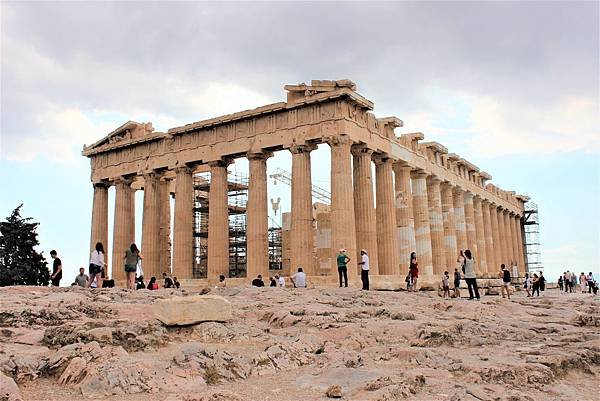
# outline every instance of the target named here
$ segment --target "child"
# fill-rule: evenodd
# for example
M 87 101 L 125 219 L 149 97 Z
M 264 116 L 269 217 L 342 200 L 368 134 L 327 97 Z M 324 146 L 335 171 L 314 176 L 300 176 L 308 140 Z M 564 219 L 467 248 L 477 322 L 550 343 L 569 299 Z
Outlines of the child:
M 444 290 L 443 296 L 444 298 L 448 297 L 449 298 L 450 297 L 449 286 L 449 275 L 448 271 L 445 271 L 443 276 L 442 279 L 443 290 Z
M 532 280 L 528 273 L 526 273 L 525 276 L 524 285 L 524 289 L 525 289 L 527 293 L 527 297 L 531 297 L 532 296 L 530 290 L 530 289 L 532 285 Z

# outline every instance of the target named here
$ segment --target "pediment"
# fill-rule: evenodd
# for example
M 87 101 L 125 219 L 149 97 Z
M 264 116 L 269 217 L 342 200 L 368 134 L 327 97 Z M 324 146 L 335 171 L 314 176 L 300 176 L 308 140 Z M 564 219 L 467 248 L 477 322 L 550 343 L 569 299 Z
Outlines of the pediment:
M 130 120 L 123 124 L 103 138 L 89 146 L 84 146 L 84 153 L 87 153 L 96 150 L 111 146 L 111 145 L 123 142 L 123 143 L 136 140 L 153 133 L 154 129 L 151 122 L 141 123 Z

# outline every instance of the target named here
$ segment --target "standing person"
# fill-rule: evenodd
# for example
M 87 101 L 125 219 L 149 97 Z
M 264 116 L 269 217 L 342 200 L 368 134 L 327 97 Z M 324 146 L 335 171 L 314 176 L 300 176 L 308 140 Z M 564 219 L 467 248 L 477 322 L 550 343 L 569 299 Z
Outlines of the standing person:
M 62 278 L 62 263 L 60 258 L 58 258 L 56 250 L 51 250 L 50 255 L 53 260 L 53 268 L 51 276 L 51 280 L 52 286 L 56 287 L 60 286 L 60 281 Z
M 277 275 L 275 277 L 277 281 L 277 286 L 283 288 L 285 287 L 285 280 L 283 276 Z
M 529 273 L 525 273 L 524 286 L 523 286 L 527 293 L 527 297 L 531 297 L 531 294 L 530 290 L 531 286 L 531 277 L 530 279 Z
M 575 273 L 573 271 L 571 274 L 571 288 L 572 286 L 571 292 L 575 291 L 576 293 L 576 289 L 575 288 L 577 284 L 577 277 Z
M 583 294 L 584 293 L 586 292 L 587 280 L 584 272 L 581 272 L 581 276 L 580 274 L 579 279 L 580 289 Z
M 369 258 L 366 250 L 362 249 L 360 252 L 361 256 L 361 261 L 357 263 L 359 264 L 361 268 L 361 272 L 362 290 L 369 290 Z
M 89 278 L 85 273 L 84 267 L 80 267 L 79 271 L 79 275 L 77 275 L 74 281 L 75 284 L 80 287 L 84 287 L 84 288 L 88 286 Z
M 563 276 L 565 273 L 564 271 L 563 275 L 559 276 L 558 281 L 559 291 L 563 292 Z
M 290 278 L 295 288 L 306 288 L 306 276 L 304 272 L 303 271 L 302 267 L 299 267 L 296 273 L 292 276 Z
M 591 293 L 592 291 L 595 286 L 595 284 L 592 272 L 589 272 L 589 273 L 586 278 L 586 280 L 588 287 L 588 293 Z
M 417 286 L 419 274 L 418 264 L 417 257 L 415 252 L 412 252 L 410 258 L 409 272 L 410 280 L 410 287 L 413 292 L 417 291 Z
M 262 279 L 262 275 L 259 274 L 256 278 L 252 280 L 251 285 L 257 287 L 264 287 L 265 285 L 263 280 Z
M 540 272 L 539 277 L 540 289 L 542 292 L 545 291 L 545 285 L 546 281 L 545 277 L 544 277 L 542 272 Z
M 342 287 L 342 278 L 344 282 L 344 287 L 348 287 L 347 264 L 351 260 L 346 254 L 346 250 L 341 248 L 336 258 L 337 262 L 338 271 L 339 279 L 339 286 Z
M 572 292 L 572 288 L 570 282 L 571 275 L 569 270 L 567 270 L 567 271 L 564 275 L 564 282 L 565 292 Z
M 450 297 L 449 286 L 449 272 L 447 271 L 445 271 L 443 276 L 442 279 L 442 284 L 444 293 L 443 294 L 443 298 Z
M 455 268 L 454 273 L 454 297 L 456 298 L 460 298 L 460 288 L 459 290 L 460 285 L 461 275 L 457 268 Z
M 135 278 L 138 264 L 140 260 L 143 260 L 143 257 L 140 252 L 135 243 L 132 243 L 129 249 L 126 250 L 124 258 L 124 269 L 126 273 L 127 279 L 127 288 L 132 290 L 136 288 L 135 282 Z
M 97 242 L 95 246 L 95 249 L 91 252 L 89 266 L 90 286 L 94 281 L 98 284 L 101 275 L 105 264 L 104 257 L 104 252 L 103 243 Z
M 464 277 L 467 284 L 468 289 L 470 297 L 468 298 L 472 301 L 475 297 L 479 302 L 480 298 L 476 279 L 475 266 L 475 261 L 472 256 L 471 251 L 467 249 L 464 251 L 465 263 L 464 262 L 465 273 Z
M 502 283 L 501 292 L 502 298 L 506 298 L 505 293 L 506 291 L 509 301 L 510 299 L 510 292 L 511 276 L 510 271 L 506 268 L 505 264 L 501 264 L 501 270 L 499 275 L 503 282 Z
M 539 289 L 540 288 L 539 279 L 538 275 L 534 273 L 533 277 L 532 288 L 532 297 L 534 296 L 537 291 L 537 296 L 541 295 L 540 294 Z

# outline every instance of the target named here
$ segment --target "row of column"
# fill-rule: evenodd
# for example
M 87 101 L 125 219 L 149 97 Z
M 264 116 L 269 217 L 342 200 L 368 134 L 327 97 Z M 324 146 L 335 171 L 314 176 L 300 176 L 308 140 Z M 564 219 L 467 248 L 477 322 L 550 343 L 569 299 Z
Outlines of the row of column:
M 455 267 L 458 250 L 470 249 L 477 262 L 478 274 L 495 273 L 501 263 L 508 265 L 517 264 L 523 272 L 524 258 L 521 226 L 519 217 L 489 202 L 400 161 L 396 161 L 362 146 L 353 145 L 349 138 L 342 136 L 331 140 L 331 245 L 335 255 L 339 249 L 345 249 L 351 258 L 348 273 L 356 276 L 358 251 L 363 248 L 370 254 L 371 274 L 393 275 L 404 274 L 408 268 L 410 252 L 417 252 L 421 271 L 425 274 L 440 274 Z M 292 146 L 291 266 L 294 270 L 301 266 L 308 275 L 315 274 L 312 214 L 311 151 L 316 148 L 312 145 Z M 168 242 L 170 227 L 169 183 L 157 172 L 144 173 L 144 205 L 142 238 L 143 268 L 146 276 L 157 276 L 170 265 Z M 268 215 L 266 162 L 271 152 L 249 153 L 249 181 L 247 211 L 247 276 L 268 275 Z M 208 278 L 214 278 L 229 271 L 229 223 L 227 169 L 230 160 L 210 162 L 211 183 L 209 191 Z M 172 273 L 182 278 L 192 277 L 193 259 L 193 176 L 190 167 L 176 167 Z M 130 179 L 122 177 L 115 181 L 116 192 L 112 258 L 114 279 L 124 279 L 123 260 L 125 251 L 135 239 L 135 198 Z M 96 184 L 94 188 L 91 247 L 98 241 L 108 246 L 108 185 Z M 371 161 L 375 162 L 375 181 L 372 176 Z M 332 260 L 332 271 L 336 270 L 335 256 Z

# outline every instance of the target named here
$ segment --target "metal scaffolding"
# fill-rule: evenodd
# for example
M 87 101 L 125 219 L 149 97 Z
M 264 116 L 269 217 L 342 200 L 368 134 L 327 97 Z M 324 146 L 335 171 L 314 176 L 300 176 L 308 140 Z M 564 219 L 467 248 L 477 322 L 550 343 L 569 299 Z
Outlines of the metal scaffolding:
M 273 179 L 275 185 L 278 181 L 291 186 L 292 180 L 291 174 L 287 171 L 280 168 L 276 168 L 273 173 L 268 176 Z M 327 190 L 312 184 L 312 197 L 317 200 L 326 204 L 331 204 L 331 193 Z
M 523 241 L 525 249 L 525 263 L 527 267 L 527 271 L 538 271 L 543 272 L 543 266 L 541 261 L 540 244 L 540 223 L 538 210 L 538 206 L 535 202 L 529 201 L 525 203 L 523 218 L 521 220 L 523 236 Z

